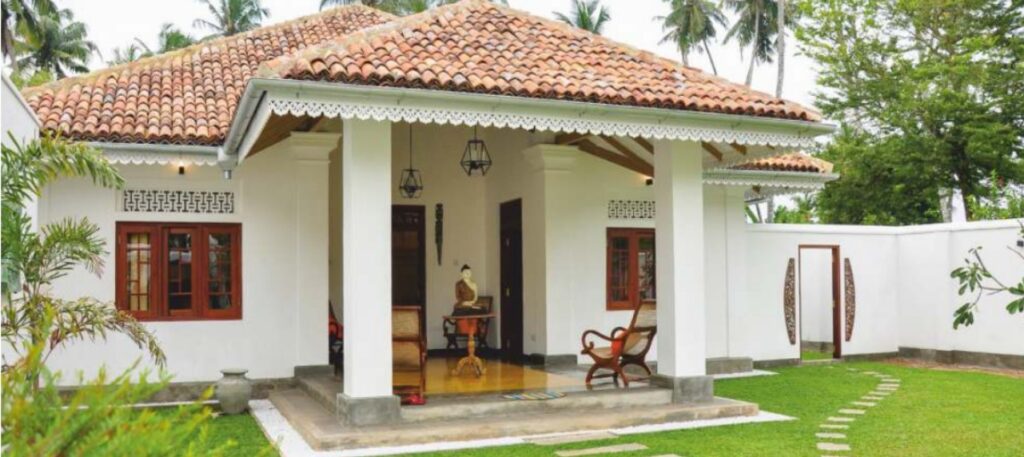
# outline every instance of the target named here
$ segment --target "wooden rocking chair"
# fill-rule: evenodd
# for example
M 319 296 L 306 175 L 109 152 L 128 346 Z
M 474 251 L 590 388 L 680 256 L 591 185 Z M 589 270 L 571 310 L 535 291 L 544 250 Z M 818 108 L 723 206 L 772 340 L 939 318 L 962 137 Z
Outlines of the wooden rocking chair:
M 590 356 L 595 364 L 588 371 L 585 382 L 589 386 L 593 378 L 612 377 L 615 383 L 620 377 L 627 388 L 630 382 L 623 370 L 625 366 L 633 364 L 645 370 L 649 377 L 652 373 L 650 368 L 646 363 L 645 358 L 654 340 L 657 331 L 656 314 L 656 307 L 654 303 L 643 303 L 635 309 L 628 328 L 617 327 L 611 331 L 610 337 L 594 330 L 588 330 L 580 337 L 583 348 L 581 354 Z M 607 341 L 609 346 L 596 347 L 594 340 L 588 341 L 588 335 Z M 611 373 L 595 375 L 598 369 L 610 370 Z

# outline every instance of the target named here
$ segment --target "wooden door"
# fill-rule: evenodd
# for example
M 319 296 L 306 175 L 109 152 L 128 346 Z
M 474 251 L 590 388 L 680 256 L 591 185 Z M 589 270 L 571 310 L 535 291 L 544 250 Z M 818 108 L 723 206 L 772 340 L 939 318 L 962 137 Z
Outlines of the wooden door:
M 392 296 L 393 306 L 413 306 L 421 308 L 421 316 L 425 304 L 426 281 L 425 274 L 425 207 L 416 205 L 393 205 L 392 210 Z
M 518 199 L 500 204 L 500 328 L 502 353 L 505 357 L 511 359 L 520 359 L 523 355 L 523 283 L 522 260 L 522 215 L 521 200 Z
M 841 273 L 840 260 L 840 247 L 837 245 L 800 245 L 798 248 L 798 257 L 800 261 L 798 282 L 802 288 L 803 282 L 803 263 L 802 252 L 809 249 L 816 250 L 827 250 L 831 253 L 830 270 L 832 313 L 831 322 L 832 326 L 833 358 L 838 359 L 842 357 L 842 310 L 840 282 Z M 800 316 L 802 322 L 803 317 L 803 298 L 801 293 L 800 307 L 801 305 Z M 801 328 L 800 341 L 803 337 Z

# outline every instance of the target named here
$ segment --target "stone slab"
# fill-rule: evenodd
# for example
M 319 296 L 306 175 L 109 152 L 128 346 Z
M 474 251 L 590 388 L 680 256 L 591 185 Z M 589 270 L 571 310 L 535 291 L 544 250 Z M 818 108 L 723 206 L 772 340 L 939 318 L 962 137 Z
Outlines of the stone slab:
M 842 433 L 832 432 L 818 432 L 815 437 L 826 439 L 846 439 L 846 435 Z
M 852 417 L 838 416 L 831 416 L 833 417 L 828 417 L 827 420 L 831 422 L 853 422 L 855 419 Z
M 830 429 L 849 429 L 849 425 L 845 424 L 837 424 L 823 423 L 825 424 L 820 424 L 819 428 Z
M 877 396 L 867 395 L 863 397 L 862 396 L 862 400 L 873 401 L 877 402 L 882 400 L 886 397 Z
M 817 450 L 834 452 L 843 451 L 850 451 L 850 447 L 848 444 L 838 443 L 821 442 L 817 443 Z
M 850 403 L 857 406 L 866 407 L 872 407 L 876 406 L 876 402 L 860 401 L 854 401 Z
M 625 444 L 592 448 L 587 449 L 569 450 L 557 451 L 555 454 L 560 457 L 574 457 L 596 455 L 601 455 L 619 453 L 640 451 L 648 449 L 646 446 L 638 443 L 628 443 L 630 444 Z
M 542 446 L 549 446 L 573 443 L 606 439 L 613 439 L 618 436 L 608 432 L 603 432 L 583 433 L 544 437 L 527 439 L 526 442 Z
M 867 412 L 866 411 L 861 409 L 841 409 L 840 408 L 839 413 L 843 414 L 854 415 L 863 415 Z

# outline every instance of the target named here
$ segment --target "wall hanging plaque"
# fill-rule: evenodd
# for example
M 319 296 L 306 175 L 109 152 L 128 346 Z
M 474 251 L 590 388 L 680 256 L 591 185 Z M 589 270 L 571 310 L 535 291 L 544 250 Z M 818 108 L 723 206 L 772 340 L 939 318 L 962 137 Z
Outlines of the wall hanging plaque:
M 789 258 L 786 272 L 784 286 L 784 311 L 785 323 L 789 341 L 791 345 L 796 345 L 796 308 L 795 285 L 795 258 Z
M 437 255 L 437 262 L 440 267 L 442 263 L 443 227 L 444 208 L 442 204 L 438 203 L 435 207 L 435 240 Z
M 844 258 L 844 284 L 845 306 L 845 341 L 851 341 L 855 321 L 856 305 L 856 295 L 854 278 L 851 265 L 850 258 Z

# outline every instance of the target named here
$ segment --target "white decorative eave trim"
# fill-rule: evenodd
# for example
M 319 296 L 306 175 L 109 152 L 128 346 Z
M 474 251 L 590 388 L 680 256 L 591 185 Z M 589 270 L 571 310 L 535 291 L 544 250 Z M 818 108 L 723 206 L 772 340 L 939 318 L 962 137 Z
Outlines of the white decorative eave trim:
M 838 174 L 829 173 L 793 172 L 782 172 L 751 170 L 712 169 L 704 172 L 704 184 L 716 185 L 785 189 L 784 193 L 795 191 L 817 190 L 823 188 L 826 183 L 839 178 Z
M 101 150 L 109 161 L 116 164 L 129 165 L 166 165 L 171 164 L 176 165 L 213 166 L 218 164 L 217 147 L 178 145 L 132 144 L 90 142 L 89 145 Z
M 817 145 L 815 137 L 833 132 L 834 126 L 824 123 L 760 117 L 543 99 L 434 90 L 353 85 L 340 83 L 253 78 L 249 82 L 226 144 L 229 153 L 237 154 L 250 139 L 244 137 L 260 133 L 249 128 L 253 110 L 265 103 L 275 115 L 320 116 L 353 119 L 462 125 L 661 139 L 686 140 L 774 147 L 787 150 L 812 148 Z

